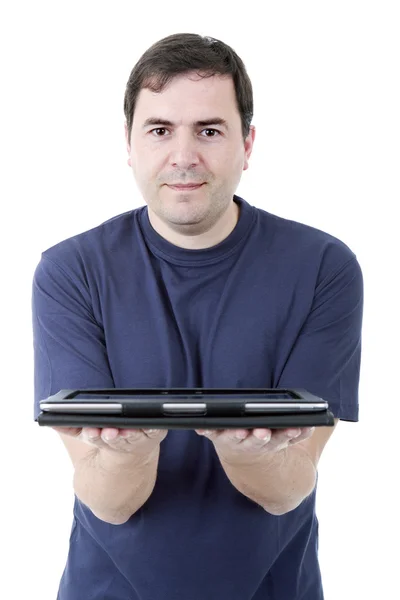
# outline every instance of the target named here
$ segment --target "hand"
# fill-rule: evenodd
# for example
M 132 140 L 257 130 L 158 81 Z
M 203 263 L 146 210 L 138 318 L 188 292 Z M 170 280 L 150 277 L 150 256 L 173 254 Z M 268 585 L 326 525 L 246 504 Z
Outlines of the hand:
M 314 431 L 315 427 L 307 427 L 305 428 L 273 429 L 255 429 L 251 430 L 239 429 L 215 430 L 195 430 L 199 435 L 203 435 L 212 441 L 219 455 L 231 459 L 244 460 L 269 453 L 275 453 L 288 447 L 310 438 Z
M 168 433 L 168 430 L 142 429 L 95 428 L 91 427 L 78 428 L 70 427 L 52 427 L 55 431 L 75 438 L 100 449 L 106 449 L 122 453 L 139 453 L 145 455 L 152 451 L 164 440 Z

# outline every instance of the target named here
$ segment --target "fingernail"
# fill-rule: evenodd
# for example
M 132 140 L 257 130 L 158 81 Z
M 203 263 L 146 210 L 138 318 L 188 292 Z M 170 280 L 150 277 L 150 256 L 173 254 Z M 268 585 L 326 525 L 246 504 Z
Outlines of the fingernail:
M 118 431 L 114 432 L 106 432 L 102 431 L 104 432 L 101 435 L 102 439 L 107 442 L 111 441 L 117 438 L 119 434 L 119 432 Z
M 260 440 L 265 441 L 269 440 L 271 436 L 270 432 L 268 432 L 263 435 L 263 432 L 261 431 L 259 431 L 254 433 L 255 437 Z
M 301 433 L 301 431 L 297 430 L 290 430 L 287 435 L 291 438 L 295 438 L 299 436 Z

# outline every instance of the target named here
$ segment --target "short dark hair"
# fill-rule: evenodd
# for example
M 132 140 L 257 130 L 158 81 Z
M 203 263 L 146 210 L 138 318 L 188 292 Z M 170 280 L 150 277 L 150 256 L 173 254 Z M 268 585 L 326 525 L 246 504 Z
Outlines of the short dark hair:
M 214 75 L 231 76 L 234 84 L 238 110 L 241 118 L 243 139 L 248 136 L 253 115 L 253 94 L 252 85 L 244 64 L 242 60 L 231 47 L 221 41 L 211 37 L 188 33 L 169 35 L 155 43 L 144 53 L 131 71 L 126 87 L 124 102 L 124 111 L 126 119 L 129 138 L 131 134 L 134 112 L 138 95 L 141 89 L 146 88 L 154 92 L 161 92 L 164 88 L 175 76 L 193 71 L 197 71 L 200 76 L 208 77 Z

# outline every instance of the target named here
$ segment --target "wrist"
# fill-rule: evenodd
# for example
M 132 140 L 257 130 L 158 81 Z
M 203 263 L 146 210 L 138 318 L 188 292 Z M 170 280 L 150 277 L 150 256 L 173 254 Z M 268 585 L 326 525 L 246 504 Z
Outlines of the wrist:
M 255 453 L 229 453 L 217 452 L 218 457 L 223 464 L 232 468 L 239 467 L 251 467 L 259 465 L 262 465 L 263 469 L 282 467 L 287 459 L 287 454 L 288 448 L 283 448 L 280 450 L 259 452 Z
M 159 446 L 152 451 L 142 455 L 137 452 L 120 452 L 114 449 L 103 448 L 99 448 L 96 455 L 96 462 L 103 470 L 108 471 L 117 469 L 129 471 L 148 466 L 150 463 L 158 461 L 159 453 Z

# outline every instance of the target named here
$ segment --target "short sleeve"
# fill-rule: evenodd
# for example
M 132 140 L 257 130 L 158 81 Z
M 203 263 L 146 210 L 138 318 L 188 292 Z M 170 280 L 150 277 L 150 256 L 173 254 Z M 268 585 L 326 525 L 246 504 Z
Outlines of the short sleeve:
M 103 328 L 97 323 L 93 315 L 88 287 L 83 278 L 75 277 L 65 269 L 43 255 L 35 270 L 32 288 L 32 314 L 34 365 L 34 420 L 40 414 L 39 401 L 63 389 L 115 387 L 108 360 Z
M 275 387 L 287 388 L 294 387 L 302 388 L 328 401 L 330 409 L 335 418 L 350 421 L 359 421 L 359 399 L 358 394 L 361 358 L 363 306 L 363 278 L 361 268 L 355 256 L 350 260 L 331 277 L 322 282 L 316 289 L 311 310 L 293 346 Z

